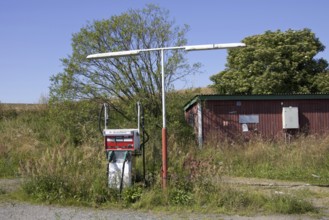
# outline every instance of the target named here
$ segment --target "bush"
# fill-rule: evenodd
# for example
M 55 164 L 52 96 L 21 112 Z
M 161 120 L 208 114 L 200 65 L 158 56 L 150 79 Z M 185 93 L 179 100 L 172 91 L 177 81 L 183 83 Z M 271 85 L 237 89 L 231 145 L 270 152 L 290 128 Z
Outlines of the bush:
M 137 202 L 141 197 L 143 192 L 143 190 L 141 186 L 131 186 L 133 187 L 126 188 L 123 190 L 123 194 L 122 196 L 123 200 L 127 205 L 130 204 Z
M 182 205 L 184 206 L 191 205 L 193 200 L 192 195 L 192 193 L 188 191 L 181 189 L 175 189 L 175 188 L 170 191 L 170 204 L 175 205 Z

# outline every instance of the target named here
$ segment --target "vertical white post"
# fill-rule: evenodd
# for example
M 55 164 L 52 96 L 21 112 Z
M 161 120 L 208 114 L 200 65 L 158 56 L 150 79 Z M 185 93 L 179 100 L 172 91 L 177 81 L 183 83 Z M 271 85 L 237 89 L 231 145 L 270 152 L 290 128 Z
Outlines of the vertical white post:
M 197 106 L 197 110 L 198 126 L 198 140 L 199 148 L 202 148 L 203 142 L 203 134 L 202 129 L 203 125 L 201 124 L 203 124 L 202 117 L 202 106 L 201 101 L 199 101 Z
M 163 118 L 162 116 L 163 122 L 163 128 L 166 128 L 166 119 L 165 102 L 165 84 L 164 67 L 164 49 L 162 49 L 161 52 L 161 71 L 162 87 L 162 108 Z
M 138 110 L 137 108 L 138 114 L 138 132 L 140 136 L 140 120 L 141 114 L 140 107 L 141 109 L 140 104 L 140 103 L 138 100 L 137 105 Z
M 107 129 L 107 126 L 108 116 L 109 118 L 108 113 L 108 106 L 105 102 L 103 105 L 104 105 L 104 129 Z

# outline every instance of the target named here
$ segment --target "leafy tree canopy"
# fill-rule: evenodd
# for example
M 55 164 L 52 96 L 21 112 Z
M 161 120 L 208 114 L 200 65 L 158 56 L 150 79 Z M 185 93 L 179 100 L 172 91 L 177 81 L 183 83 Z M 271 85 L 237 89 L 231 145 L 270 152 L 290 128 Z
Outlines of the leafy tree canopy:
M 285 93 L 304 93 L 325 92 L 329 91 L 329 75 L 326 69 L 328 66 L 328 62 L 322 58 L 318 59 L 314 57 L 320 52 L 324 51 L 325 47 L 310 29 L 297 30 L 290 30 L 283 32 L 279 30 L 274 32 L 267 30 L 264 34 L 247 37 L 243 41 L 248 47 L 228 51 L 227 65 L 225 70 L 211 77 L 211 80 L 215 83 L 212 85 L 219 93 L 226 94 L 262 94 Z
M 95 21 L 81 28 L 80 32 L 73 34 L 72 43 L 73 54 L 61 60 L 64 67 L 64 71 L 55 75 L 51 79 L 50 96 L 52 100 L 63 100 L 100 99 L 109 101 L 116 110 L 124 113 L 124 108 L 119 109 L 116 103 L 134 103 L 138 100 L 143 102 L 144 106 L 154 115 L 160 115 L 161 109 L 161 64 L 160 51 L 144 52 L 137 56 L 88 60 L 85 58 L 90 54 L 139 49 L 156 48 L 185 45 L 187 41 L 185 35 L 188 30 L 188 26 L 176 26 L 174 20 L 170 20 L 168 11 L 160 8 L 154 5 L 147 5 L 143 10 L 131 10 L 118 16 L 113 16 L 109 19 L 105 19 L 100 21 Z M 197 64 L 190 66 L 187 62 L 184 51 L 176 50 L 169 50 L 165 52 L 165 89 L 171 88 L 172 82 L 198 70 L 199 65 Z

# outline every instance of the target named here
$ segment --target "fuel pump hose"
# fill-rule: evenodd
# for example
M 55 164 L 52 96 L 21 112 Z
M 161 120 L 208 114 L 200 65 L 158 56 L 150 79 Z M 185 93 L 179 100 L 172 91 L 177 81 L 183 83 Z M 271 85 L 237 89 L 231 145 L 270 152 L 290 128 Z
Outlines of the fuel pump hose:
M 119 191 L 121 195 L 121 193 L 123 188 L 124 174 L 125 164 L 128 160 L 129 152 L 128 154 L 128 150 L 127 152 L 126 150 L 123 163 L 121 176 L 120 185 L 120 191 Z

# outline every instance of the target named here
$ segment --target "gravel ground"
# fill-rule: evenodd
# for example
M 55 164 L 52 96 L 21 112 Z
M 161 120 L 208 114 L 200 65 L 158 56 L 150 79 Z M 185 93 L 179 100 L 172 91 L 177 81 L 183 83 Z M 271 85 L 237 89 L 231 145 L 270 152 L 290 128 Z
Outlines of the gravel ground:
M 312 218 L 308 216 L 288 215 L 255 216 L 251 217 L 239 216 L 230 216 L 207 214 L 179 213 L 181 214 L 170 214 L 147 212 L 143 212 L 127 210 L 99 210 L 83 208 L 63 207 L 51 206 L 35 205 L 20 203 L 2 203 L 0 206 L 0 219 L 3 220 L 71 220 L 121 220 L 145 220 L 168 219 L 212 219 L 235 220 L 247 220 L 251 219 L 262 220 L 270 220 L 275 219 L 275 220 L 314 219 L 320 219 L 318 218 Z

